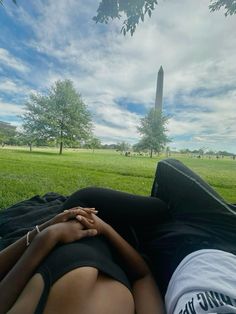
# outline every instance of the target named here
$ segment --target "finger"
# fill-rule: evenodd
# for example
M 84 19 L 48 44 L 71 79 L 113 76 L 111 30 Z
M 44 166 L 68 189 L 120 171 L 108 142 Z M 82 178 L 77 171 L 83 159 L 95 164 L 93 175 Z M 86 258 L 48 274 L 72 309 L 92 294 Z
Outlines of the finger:
M 92 213 L 96 214 L 99 212 L 94 208 L 84 208 L 82 209 L 88 213 L 92 214 Z
M 93 222 L 92 219 L 92 213 L 86 211 L 82 209 L 81 209 L 74 218 L 76 218 L 78 216 L 82 216 L 86 218 L 90 221 L 90 219 L 92 223 Z
M 77 217 L 76 215 L 76 219 L 78 219 L 81 224 L 83 224 L 87 229 L 88 227 L 88 229 L 93 227 L 93 224 L 86 218 L 82 216 L 78 215 Z
M 91 214 L 87 212 L 87 211 L 83 209 L 79 209 L 78 211 L 80 211 L 77 213 L 86 217 L 91 216 Z
M 91 214 L 88 218 L 87 215 L 84 215 L 86 216 L 79 214 L 81 215 L 78 215 L 75 217 L 77 221 L 78 219 L 78 223 L 79 221 L 80 223 L 82 218 L 80 217 L 84 217 L 87 221 L 88 222 L 92 224 L 94 223 L 94 220 L 90 218 L 92 217 Z
M 78 209 L 82 209 L 85 210 L 89 212 L 99 212 L 93 207 L 89 208 L 91 207 L 85 207 L 78 206 L 68 209 L 64 210 L 67 211 Z
M 79 222 L 81 218 L 80 217 L 80 216 L 86 219 L 89 223 L 93 224 L 94 222 L 93 218 L 92 220 L 90 215 L 88 218 L 87 216 L 79 215 L 75 217 Z
M 69 209 L 65 210 L 64 211 L 64 212 L 69 214 L 70 216 L 70 213 L 73 213 L 77 211 L 77 214 L 83 214 L 84 216 L 93 214 L 97 214 L 99 212 L 94 208 L 89 208 L 83 207 L 77 206 L 79 207 L 75 207 L 68 210 Z
M 93 215 L 96 215 L 92 213 L 88 213 L 86 212 L 81 210 L 78 215 L 77 214 L 75 218 L 78 216 L 82 216 L 88 219 L 89 220 L 93 220 Z
M 63 218 L 63 221 L 67 221 L 74 218 L 78 215 L 80 214 L 87 215 L 87 213 L 81 209 L 69 209 L 71 210 L 66 210 L 62 213 L 64 214 L 62 218 Z
M 89 237 L 97 235 L 97 230 L 95 229 L 87 229 L 85 230 L 81 230 L 80 233 L 80 238 L 87 237 Z

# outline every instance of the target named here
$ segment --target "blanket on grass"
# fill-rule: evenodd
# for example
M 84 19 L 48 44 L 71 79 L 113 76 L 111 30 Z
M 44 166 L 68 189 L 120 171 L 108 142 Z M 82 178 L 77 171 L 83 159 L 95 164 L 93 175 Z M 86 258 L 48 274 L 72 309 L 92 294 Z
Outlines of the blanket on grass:
M 38 225 L 48 220 L 57 214 L 62 211 L 62 206 L 68 197 L 52 192 L 51 192 L 41 196 L 37 195 L 31 198 L 18 203 L 6 209 L 0 211 L 0 251 L 6 247 L 28 232 L 35 224 L 36 220 Z

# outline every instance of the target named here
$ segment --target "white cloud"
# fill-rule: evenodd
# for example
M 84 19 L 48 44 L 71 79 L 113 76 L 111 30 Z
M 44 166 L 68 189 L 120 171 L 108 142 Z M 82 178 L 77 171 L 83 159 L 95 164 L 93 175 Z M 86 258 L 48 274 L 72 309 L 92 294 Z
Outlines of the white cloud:
M 3 92 L 8 92 L 12 93 L 10 92 L 17 93 L 18 91 L 18 87 L 16 83 L 10 80 L 6 79 L 2 79 L 1 81 L 0 79 L 0 91 Z
M 12 103 L 8 103 L 3 101 L 0 98 L 0 119 L 4 120 L 4 116 L 12 116 L 14 117 L 23 113 L 23 107 Z
M 8 50 L 1 48 L 0 49 L 0 64 L 1 64 L 5 66 L 9 67 L 17 71 L 22 72 L 27 72 L 29 71 L 29 67 L 21 60 L 12 55 Z
M 38 84 L 39 88 L 46 88 L 57 79 L 70 78 L 74 81 L 77 88 L 82 94 L 94 116 L 96 134 L 102 137 L 116 141 L 120 137 L 133 141 L 139 137 L 136 128 L 139 116 L 118 105 L 115 100 L 122 98 L 130 102 L 139 103 L 146 108 L 150 108 L 154 103 L 157 70 L 162 63 L 165 73 L 164 92 L 165 98 L 164 109 L 171 117 L 169 124 L 169 134 L 174 140 L 173 145 L 181 147 L 185 145 L 198 145 L 202 142 L 216 143 L 218 138 L 224 138 L 220 145 L 236 150 L 233 141 L 236 133 L 234 124 L 236 99 L 235 93 L 236 79 L 236 63 L 235 58 L 236 42 L 233 30 L 236 26 L 236 16 L 225 18 L 222 12 L 210 13 L 208 7 L 209 1 L 179 0 L 160 1 L 151 19 L 146 18 L 145 22 L 139 25 L 133 37 L 128 36 L 124 37 L 117 31 L 120 27 L 119 22 L 100 27 L 94 23 L 91 19 L 95 12 L 99 2 L 90 0 L 86 2 L 73 0 L 61 0 L 55 1 L 49 0 L 41 2 L 34 3 L 34 8 L 37 12 L 37 20 L 21 7 L 18 17 L 22 22 L 30 26 L 34 33 L 34 38 L 29 39 L 29 46 L 39 52 L 57 61 L 48 65 L 47 70 L 39 68 L 32 79 Z M 188 136 L 189 140 L 181 140 L 181 136 Z
M 23 81 L 21 80 L 11 80 L 7 78 L 1 78 L 0 81 L 0 92 L 7 94 L 15 95 L 15 94 L 23 96 L 29 95 L 31 93 L 36 92 L 35 90 L 25 85 Z

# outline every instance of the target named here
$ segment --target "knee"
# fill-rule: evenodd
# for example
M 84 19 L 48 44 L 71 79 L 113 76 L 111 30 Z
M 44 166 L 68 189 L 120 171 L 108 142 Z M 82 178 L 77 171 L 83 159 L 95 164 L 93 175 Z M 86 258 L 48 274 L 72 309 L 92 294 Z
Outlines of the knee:
M 78 206 L 87 207 L 91 207 L 95 205 L 91 204 L 96 197 L 94 196 L 97 195 L 97 189 L 99 188 L 93 187 L 87 187 L 79 190 L 78 190 L 69 196 L 65 203 L 63 204 L 63 208 L 61 209 L 67 209 L 72 208 Z
M 78 199 L 82 200 L 83 199 L 88 199 L 93 198 L 94 195 L 98 193 L 99 193 L 99 192 L 101 188 L 96 187 L 92 186 L 88 187 L 86 187 L 78 190 L 72 194 L 71 194 L 70 198 L 71 197 L 75 196 L 79 198 Z
M 168 158 L 161 160 L 157 163 L 163 165 L 168 165 L 166 166 L 170 165 L 183 164 L 177 159 L 171 158 Z
M 168 173 L 169 175 L 169 171 L 171 174 L 174 170 L 174 173 L 177 169 L 181 169 L 186 168 L 182 162 L 176 159 L 170 158 L 166 158 L 168 159 L 164 159 L 158 162 L 157 171 L 158 174 L 162 173 L 166 175 Z

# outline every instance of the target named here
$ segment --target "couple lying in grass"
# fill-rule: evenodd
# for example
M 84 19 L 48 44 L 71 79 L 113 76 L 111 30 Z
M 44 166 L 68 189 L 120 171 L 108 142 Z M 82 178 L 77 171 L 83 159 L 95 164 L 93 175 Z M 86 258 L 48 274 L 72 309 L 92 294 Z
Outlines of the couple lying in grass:
M 6 246 L 0 253 L 0 313 L 71 313 L 97 313 L 142 313 L 148 314 L 157 313 L 236 313 L 236 231 L 236 217 L 234 206 L 226 203 L 208 184 L 179 161 L 172 159 L 159 161 L 151 197 L 134 195 L 109 189 L 92 187 L 79 190 L 66 199 L 54 202 L 50 210 L 44 202 L 34 215 L 33 206 L 23 202 L 3 211 L 0 215 L 0 230 L 2 246 Z

